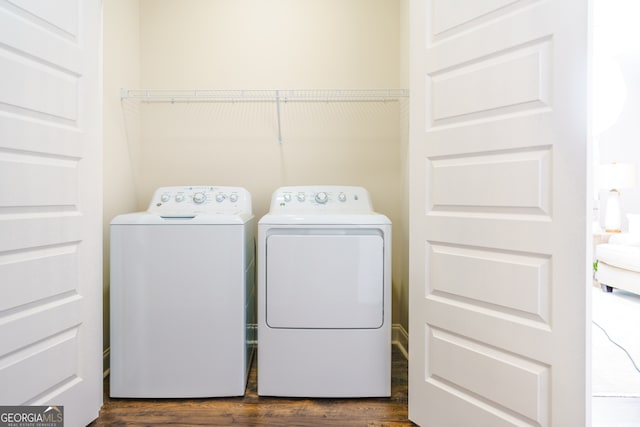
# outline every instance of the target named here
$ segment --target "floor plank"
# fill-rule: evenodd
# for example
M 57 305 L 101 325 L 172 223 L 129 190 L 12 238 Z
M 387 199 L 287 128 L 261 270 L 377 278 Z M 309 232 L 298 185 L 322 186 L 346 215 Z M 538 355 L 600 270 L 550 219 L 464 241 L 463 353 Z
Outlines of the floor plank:
M 392 353 L 392 394 L 390 398 L 326 399 L 286 398 L 261 397 L 257 395 L 257 372 L 254 360 L 250 374 L 245 397 L 201 399 L 110 399 L 108 391 L 108 378 L 105 382 L 104 404 L 98 419 L 92 423 L 90 427 L 119 426 L 156 426 L 160 425 L 187 426 L 315 426 L 328 425 L 350 427 L 362 426 L 371 427 L 390 427 L 415 426 L 407 417 L 407 396 L 408 388 L 407 373 L 408 363 L 403 354 L 395 346 Z

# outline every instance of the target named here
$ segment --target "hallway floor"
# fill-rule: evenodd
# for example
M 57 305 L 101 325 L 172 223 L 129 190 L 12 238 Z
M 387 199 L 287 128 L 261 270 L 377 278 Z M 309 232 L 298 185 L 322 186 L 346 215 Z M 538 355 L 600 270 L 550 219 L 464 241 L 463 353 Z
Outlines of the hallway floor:
M 640 398 L 601 397 L 592 397 L 592 427 L 636 427 L 640 425 Z

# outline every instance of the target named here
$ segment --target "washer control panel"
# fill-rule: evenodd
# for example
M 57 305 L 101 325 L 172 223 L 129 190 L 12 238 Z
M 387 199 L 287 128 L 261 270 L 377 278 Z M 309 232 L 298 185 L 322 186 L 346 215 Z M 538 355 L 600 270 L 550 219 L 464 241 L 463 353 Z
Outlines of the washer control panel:
M 363 187 L 347 186 L 290 186 L 279 188 L 273 193 L 270 210 L 271 213 L 289 213 L 294 214 L 299 212 L 310 213 L 320 213 L 324 212 L 339 213 L 351 213 L 372 212 L 373 210 L 368 192 Z
M 161 187 L 155 191 L 148 209 L 149 212 L 158 213 L 162 215 L 192 215 L 200 213 L 221 214 L 252 213 L 251 197 L 248 191 L 241 187 L 201 186 L 175 186 L 173 187 Z

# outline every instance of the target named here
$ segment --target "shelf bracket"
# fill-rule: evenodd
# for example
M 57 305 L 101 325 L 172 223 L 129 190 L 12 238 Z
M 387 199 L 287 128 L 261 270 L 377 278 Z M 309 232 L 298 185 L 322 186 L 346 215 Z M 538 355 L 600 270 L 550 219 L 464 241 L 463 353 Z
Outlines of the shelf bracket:
M 277 119 L 278 135 L 278 139 L 279 145 L 283 143 L 281 127 L 281 122 L 280 101 L 280 91 L 276 89 L 275 94 L 276 107 Z

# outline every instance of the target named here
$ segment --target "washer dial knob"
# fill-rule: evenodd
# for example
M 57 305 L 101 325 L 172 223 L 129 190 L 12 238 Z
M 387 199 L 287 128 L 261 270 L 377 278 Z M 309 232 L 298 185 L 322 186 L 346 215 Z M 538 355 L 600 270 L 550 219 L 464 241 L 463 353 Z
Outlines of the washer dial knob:
M 229 200 L 233 203 L 237 202 L 238 200 L 238 195 L 236 193 L 232 193 L 229 197 Z
M 164 204 L 165 203 L 169 201 L 171 197 L 170 194 L 166 193 L 163 193 L 161 196 L 161 200 Z
M 291 200 L 291 194 L 287 193 L 285 193 L 283 197 L 285 202 L 290 202 Z
M 223 193 L 218 193 L 216 196 L 216 201 L 220 203 L 223 202 L 226 198 L 225 194 Z
M 317 203 L 324 204 L 328 201 L 328 196 L 326 192 L 317 192 L 315 196 L 315 200 Z
M 297 193 L 297 200 L 300 202 L 304 202 L 305 200 L 305 193 L 301 192 Z
M 347 199 L 347 197 L 345 193 L 341 192 L 338 196 L 338 200 L 341 202 L 345 202 Z
M 193 199 L 194 203 L 198 204 L 202 204 L 206 199 L 206 197 L 205 193 L 201 192 L 196 192 L 195 194 L 194 192 Z

